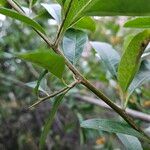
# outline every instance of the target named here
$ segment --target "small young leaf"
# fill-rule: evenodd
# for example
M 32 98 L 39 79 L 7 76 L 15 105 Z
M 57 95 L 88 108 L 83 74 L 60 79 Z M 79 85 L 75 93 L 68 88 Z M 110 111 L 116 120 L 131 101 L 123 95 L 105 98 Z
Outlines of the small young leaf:
M 96 30 L 96 24 L 94 20 L 90 17 L 84 17 L 80 19 L 73 27 L 74 28 L 80 29 L 84 29 L 89 30 L 93 32 Z
M 120 60 L 120 57 L 116 50 L 109 44 L 102 42 L 90 42 L 92 46 L 96 51 L 100 57 L 102 61 L 109 71 L 113 76 L 117 77 L 117 67 Z
M 87 34 L 82 31 L 73 29 L 69 29 L 65 34 L 64 38 L 63 39 L 62 46 L 65 56 L 69 59 L 71 63 L 76 64 L 79 59 L 80 58 L 86 44 L 88 39 Z
M 139 17 L 141 18 L 132 19 L 134 20 L 129 20 L 129 21 L 125 23 L 124 27 L 137 28 L 150 28 L 150 17 Z
M 43 33 L 45 33 L 44 29 L 36 22 L 28 17 L 20 14 L 12 10 L 1 7 L 0 8 L 0 14 L 2 14 L 15 19 L 25 23 L 29 25 L 30 26 L 31 26 L 35 29 Z
M 61 23 L 61 6 L 58 4 L 50 4 L 42 3 L 41 5 L 45 8 L 50 15 L 55 19 L 59 26 Z
M 128 88 L 130 84 L 138 70 L 140 65 L 141 59 L 141 57 L 144 51 L 150 40 L 150 32 L 149 30 L 145 30 L 135 35 L 130 41 L 128 45 L 127 45 L 124 53 L 119 64 L 118 71 L 118 80 L 121 87 L 123 91 L 126 91 Z
M 59 106 L 62 101 L 62 100 L 64 96 L 64 94 L 60 94 L 62 95 L 59 95 L 56 99 L 54 103 L 51 111 L 46 122 L 44 126 L 44 128 L 41 135 L 40 140 L 40 150 L 44 150 L 44 148 L 47 136 L 50 131 L 50 129 L 54 120 L 56 114 Z
M 130 135 L 127 135 L 119 133 L 117 135 L 120 140 L 123 144 L 125 146 L 126 150 L 143 150 L 143 149 L 139 140 L 137 140 L 139 139 L 135 137 Z
M 144 136 L 137 131 L 131 128 L 128 124 L 117 121 L 110 120 L 104 119 L 90 119 L 85 121 L 84 120 L 81 124 L 81 127 L 86 128 L 92 129 L 105 131 L 113 133 L 121 133 L 131 135 L 138 137 L 142 137 L 141 138 Z
M 49 50 L 46 50 L 42 49 L 44 50 L 39 50 L 31 52 L 23 53 L 20 54 L 16 54 L 16 56 L 27 61 L 34 63 L 44 68 L 56 76 L 56 77 L 61 78 L 62 78 L 62 75 L 64 70 L 65 64 L 64 59 L 60 56 Z

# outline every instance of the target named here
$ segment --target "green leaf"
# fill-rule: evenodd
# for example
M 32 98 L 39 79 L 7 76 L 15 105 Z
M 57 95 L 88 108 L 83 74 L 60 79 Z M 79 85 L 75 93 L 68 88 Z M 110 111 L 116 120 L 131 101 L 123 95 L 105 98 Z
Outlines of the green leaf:
M 46 50 L 42 49 L 44 50 L 39 50 L 31 52 L 24 53 L 18 54 L 16 56 L 27 61 L 34 63 L 44 68 L 56 76 L 56 77 L 61 78 L 62 78 L 62 75 L 64 71 L 65 64 L 64 59 L 60 56 L 49 50 Z
M 139 17 L 141 18 L 132 19 L 134 20 L 129 20 L 129 21 L 125 23 L 124 27 L 137 28 L 150 28 L 150 17 Z
M 123 48 L 123 50 L 127 49 L 128 46 L 131 41 L 134 37 L 136 35 L 132 34 L 127 35 L 124 39 Z
M 46 140 L 47 137 L 49 132 L 50 132 L 50 129 L 54 120 L 56 114 L 59 106 L 62 101 L 62 100 L 64 96 L 64 94 L 62 94 L 58 96 L 54 102 L 52 109 L 44 126 L 44 128 L 41 135 L 40 140 L 40 150 L 44 150 L 44 148 Z
M 49 15 L 49 14 L 46 10 L 42 10 L 32 19 L 39 21 L 37 20 L 41 20 L 42 19 L 48 21 L 46 20 L 50 18 L 53 19 L 53 17 Z
M 150 32 L 148 29 L 137 34 L 132 38 L 124 51 L 124 53 L 119 64 L 118 71 L 118 81 L 123 91 L 126 91 L 128 88 L 133 79 L 139 68 L 141 60 L 141 57 L 144 51 L 150 40 Z
M 102 61 L 106 67 L 113 76 L 117 77 L 117 67 L 120 60 L 120 57 L 116 50 L 109 44 L 102 42 L 90 42 L 92 46 L 96 51 Z
M 125 146 L 126 150 L 143 150 L 143 149 L 139 140 L 137 140 L 139 139 L 133 136 L 123 134 L 119 133 L 117 135 L 120 140 L 123 144 Z
M 42 3 L 41 5 L 45 8 L 50 15 L 55 19 L 58 24 L 59 25 L 60 25 L 62 21 L 61 20 L 61 6 L 58 4 L 50 4 Z
M 65 2 L 63 2 L 63 6 L 65 13 L 68 12 L 65 20 L 63 28 L 63 32 L 65 32 L 68 28 L 74 24 L 81 18 L 84 16 L 147 16 L 145 15 L 149 16 L 150 14 L 150 5 L 144 5 L 150 3 L 150 0 L 136 0 L 136 3 L 135 0 L 65 0 Z
M 28 17 L 20 14 L 12 10 L 1 7 L 0 8 L 0 14 L 2 14 L 15 19 L 25 23 L 29 25 L 30 26 L 31 26 L 35 29 L 43 33 L 45 33 L 44 29 L 36 22 Z
M 88 0 L 89 1 L 85 4 L 89 3 L 88 5 L 83 12 L 87 15 L 98 16 L 117 16 L 115 15 L 124 16 L 149 16 L 150 14 L 150 5 L 145 5 L 150 3 L 150 0 L 117 0 Z M 82 0 L 82 1 L 86 1 L 87 0 Z
M 137 131 L 131 128 L 128 124 L 117 121 L 115 121 L 108 119 L 110 120 L 104 119 L 90 119 L 85 121 L 84 120 L 81 124 L 81 127 L 91 129 L 100 130 L 112 133 L 121 133 L 131 135 L 138 137 L 142 137 L 141 138 L 144 136 Z
M 64 38 L 63 39 L 62 46 L 65 56 L 69 59 L 71 63 L 76 64 L 79 59 L 80 58 L 86 44 L 88 39 L 87 34 L 82 31 L 73 29 L 69 29 L 65 34 Z
M 90 17 L 84 17 L 82 18 L 74 25 L 73 24 L 73 28 L 82 29 L 90 30 L 90 31 L 94 32 L 96 29 L 96 22 L 94 21 L 95 20 Z
M 80 135 L 80 144 L 84 144 L 85 140 L 85 136 L 84 132 L 82 128 L 81 127 L 79 131 Z M 83 120 L 83 118 L 81 114 L 79 113 L 76 114 L 79 122 L 80 124 Z

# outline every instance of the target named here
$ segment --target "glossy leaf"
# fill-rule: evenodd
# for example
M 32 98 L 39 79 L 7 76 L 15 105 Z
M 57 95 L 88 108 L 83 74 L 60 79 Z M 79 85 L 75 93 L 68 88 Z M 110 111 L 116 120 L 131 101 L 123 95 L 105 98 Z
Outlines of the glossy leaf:
M 65 34 L 64 38 L 63 39 L 62 45 L 65 56 L 69 59 L 71 63 L 76 64 L 79 59 L 80 58 L 86 44 L 88 39 L 87 34 L 82 31 L 73 29 L 69 29 Z
M 65 2 L 63 2 L 63 7 L 65 12 L 68 12 L 68 14 L 64 23 L 63 33 L 64 32 L 68 29 L 69 25 L 70 26 L 79 20 L 81 17 L 86 16 L 144 16 L 145 15 L 149 16 L 150 14 L 150 5 L 144 5 L 150 3 L 150 0 L 136 0 L 136 3 L 135 0 L 79 0 L 65 0 Z
M 104 119 L 90 119 L 85 121 L 84 120 L 81 124 L 81 127 L 91 129 L 100 130 L 112 133 L 121 133 L 131 135 L 138 137 L 143 137 L 139 132 L 131 128 L 128 124 L 117 121 L 115 121 L 108 119 L 110 120 Z
M 46 122 L 44 126 L 44 128 L 41 135 L 40 140 L 40 150 L 44 150 L 44 148 L 47 136 L 48 136 L 48 132 L 49 133 L 53 122 L 59 106 L 61 103 L 64 96 L 64 94 L 60 94 L 62 95 L 58 96 L 54 102 L 52 109 L 50 112 L 50 113 Z
M 50 15 L 55 19 L 59 26 L 61 23 L 61 6 L 58 4 L 50 4 L 42 3 L 41 5 L 45 8 Z
M 124 91 L 126 91 L 133 79 L 139 68 L 141 60 L 141 57 L 147 45 L 150 40 L 150 32 L 149 30 L 145 30 L 135 35 L 130 41 L 128 45 L 124 51 L 124 53 L 119 64 L 118 71 L 118 79 L 119 83 L 123 90 Z
M 90 42 L 92 46 L 96 51 L 102 61 L 106 67 L 112 75 L 117 77 L 117 72 L 116 72 L 118 64 L 120 60 L 120 57 L 116 50 L 109 44 L 108 43 L 100 42 Z
M 124 27 L 137 28 L 150 28 L 150 17 L 139 17 L 141 18 L 136 18 L 132 20 L 129 20 L 129 21 L 125 23 Z
M 15 19 L 25 23 L 29 25 L 30 26 L 31 26 L 35 29 L 43 33 L 45 33 L 44 29 L 36 22 L 28 17 L 20 14 L 12 10 L 1 7 L 0 8 L 0 14 L 2 14 Z
M 126 150 L 143 150 L 143 149 L 139 140 L 137 140 L 139 139 L 133 136 L 123 134 L 119 133 L 117 135 L 120 140 L 124 146 L 125 146 Z
M 62 78 L 62 75 L 64 70 L 65 64 L 64 59 L 60 56 L 49 50 L 39 50 L 31 52 L 30 52 L 18 54 L 16 56 L 27 61 L 34 63 L 46 69 L 57 77 L 60 78 Z
M 88 3 L 88 5 L 83 12 L 87 15 L 98 16 L 117 16 L 115 15 L 124 16 L 149 16 L 150 14 L 150 5 L 144 5 L 150 3 L 150 0 L 117 0 L 88 0 L 88 2 L 86 4 Z M 84 1 L 86 0 L 82 0 Z

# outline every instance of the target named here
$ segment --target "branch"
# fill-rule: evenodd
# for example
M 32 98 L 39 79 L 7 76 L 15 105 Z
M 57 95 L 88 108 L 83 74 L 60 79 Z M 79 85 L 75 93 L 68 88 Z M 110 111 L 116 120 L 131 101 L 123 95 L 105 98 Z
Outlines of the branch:
M 107 109 L 112 110 L 112 108 L 110 107 L 101 100 L 97 99 L 92 97 L 86 96 L 75 95 L 75 97 L 78 101 L 79 100 L 93 104 Z M 127 108 L 126 111 L 126 113 L 133 117 L 137 119 L 139 119 L 143 121 L 148 122 L 150 123 L 150 115 L 144 113 L 134 110 Z M 120 107 L 119 104 L 118 107 Z
M 97 99 L 92 97 L 86 96 L 75 95 L 74 97 L 78 100 L 84 101 L 98 106 L 108 109 L 112 110 L 112 108 L 110 107 L 101 100 Z M 127 108 L 126 110 L 127 114 L 128 114 L 133 117 L 141 120 L 146 122 L 150 122 L 150 115 L 134 110 Z M 18 86 L 23 88 L 26 89 L 31 89 L 25 85 L 26 84 L 22 82 L 13 78 L 14 79 L 9 78 L 6 76 L 2 74 L 0 74 L 0 78 L 7 80 L 12 82 Z
M 79 81 L 76 81 L 74 82 L 68 86 L 50 95 L 37 101 L 37 102 L 30 106 L 29 109 L 33 108 L 34 107 L 47 100 L 54 97 L 63 93 L 66 93 L 75 86 L 78 82 Z
M 136 124 L 132 118 L 124 111 L 126 110 L 123 110 L 114 103 L 105 95 L 99 90 L 95 88 L 95 86 L 90 83 L 80 72 L 76 69 L 64 55 L 62 51 L 58 48 L 59 46 L 60 45 L 51 44 L 51 40 L 46 36 L 48 35 L 43 34 L 35 29 L 34 29 L 39 35 L 48 45 L 50 47 L 58 54 L 60 54 L 63 58 L 64 56 L 65 62 L 65 63 L 75 76 L 78 81 L 81 81 L 81 84 L 88 88 L 91 91 L 97 96 L 101 99 L 115 111 L 127 122 L 130 126 L 144 135 L 150 141 L 150 137 L 148 137 L 140 127 L 136 125 Z M 11 0 L 7 0 L 12 7 L 16 10 L 21 13 L 19 9 L 21 9 Z M 60 38 L 55 40 L 58 41 L 55 43 L 59 43 Z M 10 3 L 11 1 L 11 5 Z

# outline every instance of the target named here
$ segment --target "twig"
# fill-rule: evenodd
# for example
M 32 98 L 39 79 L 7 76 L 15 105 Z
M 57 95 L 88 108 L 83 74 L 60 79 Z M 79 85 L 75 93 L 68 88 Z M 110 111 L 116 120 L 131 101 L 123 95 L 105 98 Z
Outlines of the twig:
M 65 88 L 58 91 L 50 95 L 39 100 L 30 106 L 29 109 L 33 108 L 34 107 L 45 101 L 58 95 L 62 93 L 68 89 L 68 87 L 65 87 Z
M 105 103 L 101 100 L 91 97 L 85 96 L 75 95 L 75 98 L 78 100 L 84 101 L 98 106 L 108 109 L 113 109 L 110 107 Z M 127 114 L 128 114 L 133 117 L 141 120 L 146 122 L 150 122 L 150 115 L 134 110 L 127 108 L 126 110 Z M 26 84 L 22 82 L 13 78 L 13 79 L 7 77 L 7 76 L 0 74 L 0 78 L 10 81 L 14 83 L 18 86 L 27 89 L 25 88 L 30 89 L 32 88 L 29 88 L 25 85 Z
M 150 142 L 150 137 L 148 137 L 140 127 L 136 125 L 136 124 L 132 118 L 124 111 L 126 110 L 123 110 L 116 105 L 116 104 L 111 101 L 111 99 L 110 99 L 99 90 L 95 88 L 95 86 L 90 83 L 80 72 L 76 69 L 64 55 L 60 49 L 58 47 L 60 46 L 56 45 L 56 43 L 59 44 L 60 36 L 58 36 L 56 40 L 57 42 L 53 45 L 52 43 L 51 45 L 51 40 L 44 34 L 43 34 L 35 29 L 34 29 L 48 45 L 49 46 L 58 54 L 60 54 L 63 58 L 64 56 L 65 62 L 65 63 L 75 76 L 77 80 L 80 80 L 82 85 L 84 85 L 86 87 L 101 99 L 115 111 L 128 123 L 131 127 L 138 131 L 146 137 Z M 11 4 L 11 6 L 16 9 L 19 13 L 20 12 L 19 7 L 14 3 Z M 12 2 L 12 0 L 7 0 L 8 2 L 10 1 Z M 17 7 L 19 8 L 16 8 Z M 64 23 L 65 25 L 65 22 Z
M 75 86 L 78 82 L 76 81 L 74 82 L 67 87 L 64 88 L 46 97 L 39 100 L 35 103 L 28 108 L 30 109 L 34 107 L 47 100 L 54 97 L 63 93 L 66 93 L 67 92 Z
M 92 97 L 86 96 L 75 95 L 75 98 L 78 100 L 84 101 L 98 106 L 111 110 L 113 109 L 110 107 L 105 103 L 103 101 Z M 148 122 L 150 123 L 150 115 L 144 113 L 134 110 L 127 108 L 126 111 L 126 113 L 133 117 L 137 119 L 139 119 L 143 121 Z M 118 107 L 120 107 L 119 104 Z

